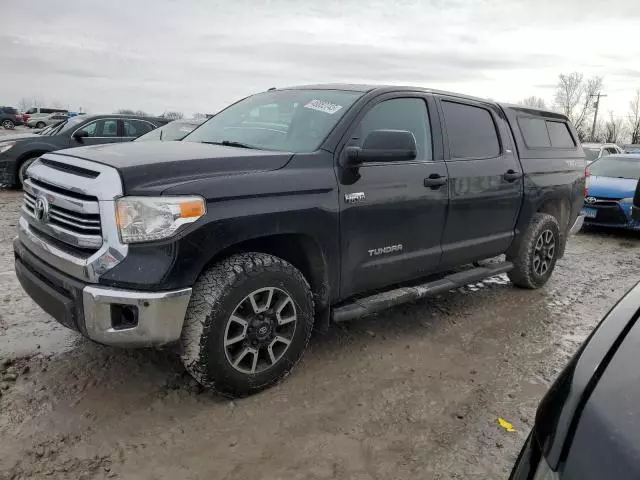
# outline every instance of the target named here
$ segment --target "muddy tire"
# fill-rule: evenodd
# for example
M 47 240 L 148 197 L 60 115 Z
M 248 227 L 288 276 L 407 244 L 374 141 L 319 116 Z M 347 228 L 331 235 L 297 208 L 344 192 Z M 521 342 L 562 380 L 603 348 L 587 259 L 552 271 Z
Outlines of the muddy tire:
M 508 275 L 512 283 L 518 287 L 532 289 L 540 288 L 548 281 L 554 269 L 561 247 L 560 229 L 556 218 L 551 215 L 543 213 L 536 213 L 533 218 L 528 228 L 513 250 L 513 254 L 506 257 L 515 265 Z
M 233 256 L 215 265 L 201 275 L 194 286 L 181 336 L 182 360 L 187 371 L 206 388 L 228 397 L 244 397 L 272 386 L 289 374 L 300 359 L 308 344 L 313 327 L 314 307 L 310 286 L 299 270 L 280 258 L 260 253 L 246 253 Z

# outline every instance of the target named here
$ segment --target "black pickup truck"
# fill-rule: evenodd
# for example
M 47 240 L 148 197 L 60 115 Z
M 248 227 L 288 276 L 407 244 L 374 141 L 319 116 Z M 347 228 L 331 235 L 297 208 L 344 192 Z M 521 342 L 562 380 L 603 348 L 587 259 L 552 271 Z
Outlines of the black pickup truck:
M 420 88 L 327 85 L 271 90 L 243 99 L 214 116 L 180 142 L 142 142 L 84 147 L 45 154 L 28 168 L 19 234 L 14 244 L 16 272 L 25 290 L 54 318 L 99 343 L 121 346 L 177 346 L 188 371 L 204 386 L 230 396 L 247 395 L 270 386 L 287 375 L 302 356 L 313 328 L 324 329 L 331 323 L 355 318 L 505 272 L 518 287 L 539 288 L 548 280 L 570 234 L 581 227 L 585 181 L 585 159 L 573 126 L 560 114 Z M 505 254 L 501 261 L 481 262 Z

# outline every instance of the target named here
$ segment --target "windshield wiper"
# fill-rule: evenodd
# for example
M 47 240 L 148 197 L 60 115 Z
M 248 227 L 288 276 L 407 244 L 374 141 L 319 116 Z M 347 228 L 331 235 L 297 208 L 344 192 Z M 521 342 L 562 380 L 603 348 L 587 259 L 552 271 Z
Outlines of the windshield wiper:
M 256 149 L 256 147 L 243 143 L 239 142 L 226 140 L 223 140 L 219 142 L 213 142 L 205 141 L 201 142 L 207 144 L 219 145 L 235 147 L 250 149 Z

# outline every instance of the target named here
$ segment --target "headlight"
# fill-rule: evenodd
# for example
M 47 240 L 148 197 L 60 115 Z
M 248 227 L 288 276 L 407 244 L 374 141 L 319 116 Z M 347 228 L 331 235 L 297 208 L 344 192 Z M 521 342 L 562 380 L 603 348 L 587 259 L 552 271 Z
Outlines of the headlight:
M 5 142 L 0 142 L 0 153 L 3 153 L 12 148 L 17 142 L 13 141 L 7 141 Z
M 621 203 L 633 203 L 634 200 L 633 197 L 626 197 L 628 198 L 624 198 L 619 201 Z
M 553 471 L 549 466 L 544 457 L 540 462 L 537 469 L 533 480 L 559 480 L 559 476 L 558 473 Z
M 195 221 L 206 213 L 206 205 L 203 198 L 195 196 L 188 197 L 124 197 L 116 200 L 116 207 L 117 223 L 122 243 L 136 243 L 164 239 L 170 237 L 182 226 Z

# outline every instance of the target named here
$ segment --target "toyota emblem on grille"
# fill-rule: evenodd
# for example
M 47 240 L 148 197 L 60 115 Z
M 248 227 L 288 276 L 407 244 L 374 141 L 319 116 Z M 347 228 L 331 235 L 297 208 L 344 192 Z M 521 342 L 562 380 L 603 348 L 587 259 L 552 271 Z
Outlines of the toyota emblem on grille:
M 594 203 L 598 200 L 594 197 L 590 196 L 591 197 L 586 197 L 585 201 L 590 204 Z
M 36 198 L 34 206 L 34 215 L 37 220 L 41 222 L 46 222 L 48 219 L 49 210 L 49 206 L 48 202 L 45 198 L 40 196 Z

